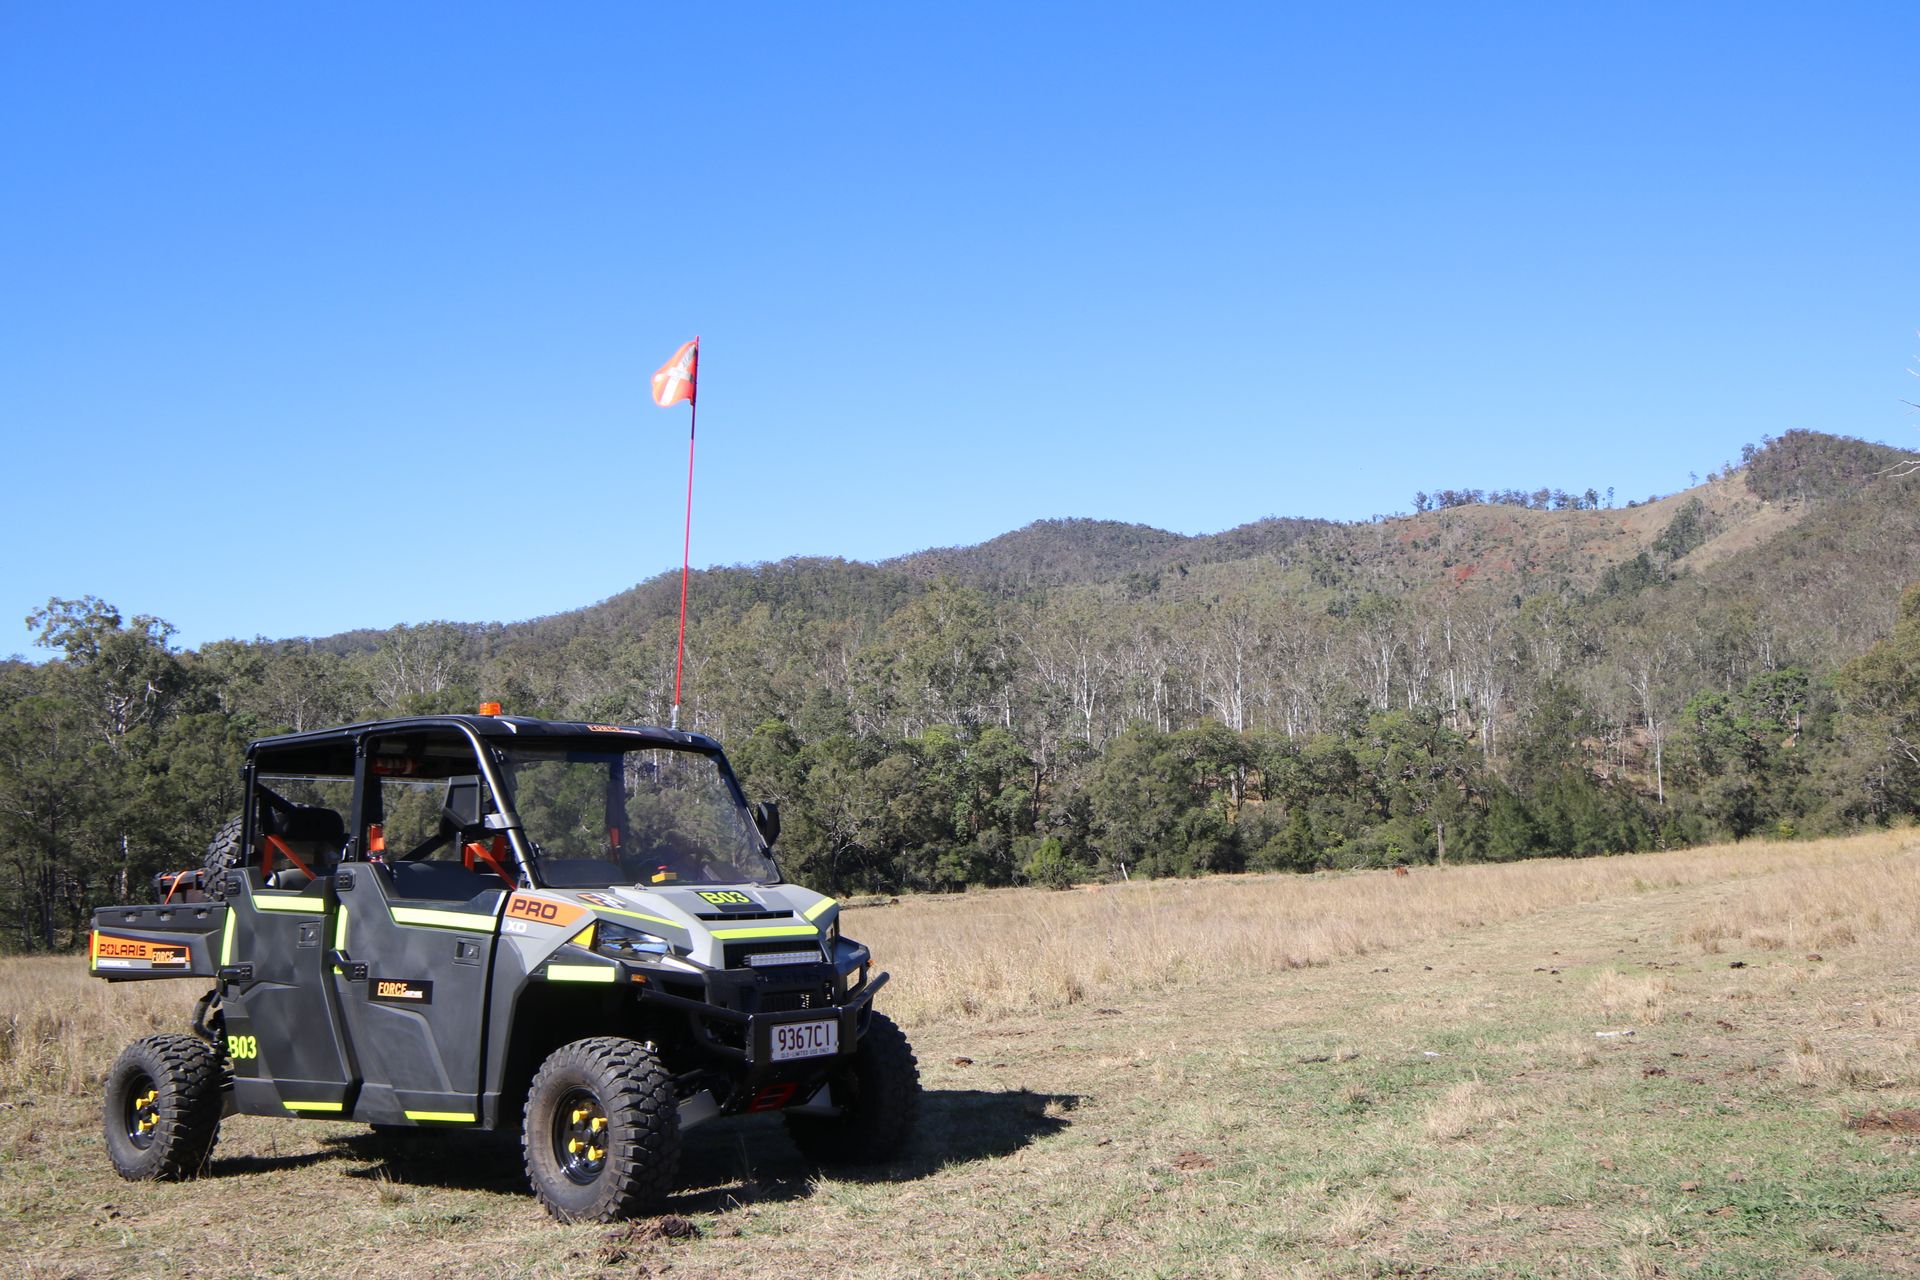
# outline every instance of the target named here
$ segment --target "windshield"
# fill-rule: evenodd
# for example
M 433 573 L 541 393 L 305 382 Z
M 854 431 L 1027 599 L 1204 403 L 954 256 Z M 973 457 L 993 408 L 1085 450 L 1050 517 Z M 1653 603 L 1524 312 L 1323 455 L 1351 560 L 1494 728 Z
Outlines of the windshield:
M 505 749 L 505 783 L 545 885 L 567 888 L 606 887 L 622 884 L 656 887 L 676 884 L 777 883 L 780 877 L 738 795 L 714 758 L 696 751 L 665 748 L 625 751 L 574 750 L 517 744 Z

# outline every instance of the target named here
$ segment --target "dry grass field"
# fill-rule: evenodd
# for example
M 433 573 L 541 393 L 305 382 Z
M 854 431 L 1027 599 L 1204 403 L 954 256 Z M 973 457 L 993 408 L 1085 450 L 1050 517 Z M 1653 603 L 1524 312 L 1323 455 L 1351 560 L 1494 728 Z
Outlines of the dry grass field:
M 903 1162 L 854 1177 L 823 1177 L 799 1162 L 775 1121 L 722 1122 L 694 1131 L 670 1217 L 616 1228 L 554 1226 L 525 1193 L 512 1147 L 452 1136 L 390 1141 L 353 1125 L 230 1117 L 207 1177 L 188 1185 L 123 1184 L 101 1150 L 96 1094 L 105 1070 L 127 1039 L 182 1025 L 195 992 L 185 983 L 108 987 L 71 959 L 0 962 L 0 1275 L 30 1277 L 742 1276 L 1869 1277 L 1920 1272 L 1920 837 L 1910 832 L 1826 842 L 1742 845 L 1655 855 L 1320 877 L 1247 877 L 1050 892 L 1005 891 L 853 909 L 845 922 L 896 976 L 882 1002 L 912 1033 L 928 1092 L 922 1131 Z

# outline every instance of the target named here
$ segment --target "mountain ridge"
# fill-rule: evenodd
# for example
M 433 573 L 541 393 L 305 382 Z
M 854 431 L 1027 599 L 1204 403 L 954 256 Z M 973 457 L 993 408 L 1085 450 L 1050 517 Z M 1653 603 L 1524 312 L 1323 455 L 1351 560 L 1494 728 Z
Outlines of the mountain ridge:
M 1891 446 L 1826 433 L 1796 430 L 1748 450 L 1746 460 L 1686 489 L 1619 506 L 1551 510 L 1483 500 L 1353 522 L 1274 516 L 1206 534 L 1181 534 L 1142 523 L 1091 517 L 1049 517 L 967 546 L 930 548 L 872 562 L 814 555 L 700 569 L 691 574 L 691 609 L 737 595 L 778 612 L 847 609 L 873 625 L 934 583 L 964 584 L 1000 601 L 1063 590 L 1136 600 L 1282 591 L 1325 597 L 1531 594 L 1549 587 L 1584 594 L 1618 587 L 1623 567 L 1632 581 L 1740 582 L 1743 590 L 1768 591 L 1782 567 L 1765 565 L 1769 549 L 1805 544 L 1793 557 L 1847 554 L 1864 540 L 1849 524 L 1878 522 L 1889 514 L 1869 499 L 1888 468 L 1906 456 Z M 371 651 L 406 625 L 449 626 L 468 636 L 511 646 L 630 631 L 678 608 L 678 574 L 668 570 L 591 604 L 519 621 L 404 624 L 268 642 L 343 654 Z M 1883 588 L 1904 571 L 1920 577 L 1920 560 L 1896 550 L 1874 581 Z M 1891 605 L 1872 612 L 1890 627 Z M 1813 533 L 1788 537 L 1811 520 Z M 1858 643 L 1858 626 L 1840 628 Z

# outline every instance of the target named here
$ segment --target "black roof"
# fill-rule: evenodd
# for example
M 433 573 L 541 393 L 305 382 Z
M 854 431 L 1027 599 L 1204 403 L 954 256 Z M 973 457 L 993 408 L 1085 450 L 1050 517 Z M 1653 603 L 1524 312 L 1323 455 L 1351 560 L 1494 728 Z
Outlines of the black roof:
M 351 742 L 370 733 L 462 727 L 485 740 L 580 738 L 606 742 L 612 748 L 676 747 L 708 752 L 720 752 L 719 743 L 706 735 L 657 727 L 625 726 L 576 721 L 554 721 L 512 716 L 459 715 L 419 716 L 360 722 L 337 727 L 259 738 L 248 745 L 249 756 L 259 749 L 315 747 Z

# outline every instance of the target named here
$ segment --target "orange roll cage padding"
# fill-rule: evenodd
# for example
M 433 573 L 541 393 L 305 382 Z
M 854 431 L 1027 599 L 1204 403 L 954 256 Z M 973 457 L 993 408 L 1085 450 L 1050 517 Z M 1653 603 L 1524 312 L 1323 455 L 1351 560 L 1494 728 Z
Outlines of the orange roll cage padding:
M 312 880 L 317 878 L 312 870 L 287 844 L 279 835 L 266 835 L 262 851 L 262 876 L 271 876 L 273 855 L 276 851 Z
M 517 887 L 517 882 L 504 863 L 507 851 L 505 836 L 494 836 L 490 847 L 477 842 L 468 842 L 463 849 L 463 862 L 468 870 L 477 870 L 476 862 L 483 861 L 511 887 Z

